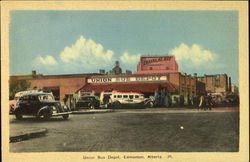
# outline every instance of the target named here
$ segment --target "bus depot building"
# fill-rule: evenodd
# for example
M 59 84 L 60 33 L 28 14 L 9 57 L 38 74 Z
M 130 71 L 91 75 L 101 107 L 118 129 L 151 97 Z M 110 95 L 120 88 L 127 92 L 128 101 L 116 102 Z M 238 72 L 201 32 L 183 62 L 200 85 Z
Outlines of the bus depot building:
M 10 84 L 11 84 L 19 80 L 25 80 L 29 82 L 30 86 L 28 90 L 35 89 L 41 89 L 51 91 L 57 100 L 63 101 L 66 98 L 79 94 L 90 93 L 100 97 L 100 92 L 107 91 L 136 92 L 143 93 L 145 97 L 155 96 L 153 97 L 163 98 L 169 95 L 174 101 L 174 97 L 178 99 L 183 98 L 185 104 L 188 104 L 190 99 L 206 94 L 207 84 L 212 91 L 212 86 L 217 86 L 219 90 L 220 84 L 225 82 L 226 85 L 228 80 L 222 79 L 226 77 L 217 77 L 216 85 L 210 83 L 208 79 L 199 78 L 194 72 L 194 76 L 179 72 L 178 65 L 174 56 L 142 56 L 139 62 L 135 73 L 129 72 L 123 73 L 118 61 L 116 61 L 114 68 L 108 72 L 102 69 L 101 68 L 99 73 L 78 74 L 50 75 L 37 74 L 34 70 L 31 75 L 10 76 Z
M 191 99 L 196 96 L 201 94 L 198 93 L 204 93 L 205 88 L 204 84 L 200 83 L 201 85 L 197 84 L 197 80 L 184 75 L 179 72 L 173 73 L 151 74 L 143 74 L 121 75 L 104 75 L 90 76 L 86 78 L 86 84 L 75 93 L 83 94 L 89 92 L 99 97 L 101 92 L 115 91 L 126 92 L 136 92 L 144 94 L 145 97 L 150 97 L 152 96 L 158 98 L 163 98 L 163 100 L 167 96 L 174 96 L 178 97 L 183 96 L 185 104 L 188 104 L 188 100 L 192 100 Z M 164 101 L 159 101 L 159 105 L 164 105 Z

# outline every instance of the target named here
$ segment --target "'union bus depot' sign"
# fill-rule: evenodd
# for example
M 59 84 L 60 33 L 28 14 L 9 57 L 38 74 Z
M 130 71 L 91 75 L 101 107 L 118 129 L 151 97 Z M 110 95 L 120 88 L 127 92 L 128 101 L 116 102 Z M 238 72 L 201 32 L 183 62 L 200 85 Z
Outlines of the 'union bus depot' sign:
M 91 78 L 86 81 L 89 83 L 109 83 L 126 82 L 148 82 L 161 81 L 165 81 L 167 80 L 167 76 L 132 76 L 130 77 L 106 77 L 100 78 L 102 77 L 95 78 Z

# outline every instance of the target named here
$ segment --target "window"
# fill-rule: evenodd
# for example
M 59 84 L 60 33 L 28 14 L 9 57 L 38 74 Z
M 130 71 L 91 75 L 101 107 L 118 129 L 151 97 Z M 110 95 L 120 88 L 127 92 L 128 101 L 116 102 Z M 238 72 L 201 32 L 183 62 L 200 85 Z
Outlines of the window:
M 135 95 L 135 98 L 139 98 L 139 95 Z
M 133 95 L 129 95 L 129 99 L 133 99 L 135 97 Z
M 117 97 L 120 98 L 122 98 L 122 95 L 118 95 Z
M 49 95 L 40 95 L 39 98 L 40 101 L 54 101 L 54 100 L 53 96 Z
M 149 70 L 152 70 L 152 67 L 149 67 Z
M 36 96 L 30 96 L 29 100 L 35 101 L 36 100 Z
M 123 95 L 123 98 L 128 98 L 128 95 Z
M 115 98 L 118 96 L 114 95 L 114 99 Z

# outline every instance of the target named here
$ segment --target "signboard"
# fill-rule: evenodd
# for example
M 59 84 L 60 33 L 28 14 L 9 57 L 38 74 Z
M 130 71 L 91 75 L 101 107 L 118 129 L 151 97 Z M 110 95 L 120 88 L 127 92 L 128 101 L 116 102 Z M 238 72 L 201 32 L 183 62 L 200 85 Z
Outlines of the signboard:
M 106 77 L 100 78 L 102 77 L 94 78 L 87 79 L 87 83 L 111 83 L 128 82 L 148 82 L 161 81 L 165 81 L 167 80 L 167 76 L 135 76 L 127 77 L 123 76 L 125 77 Z
M 141 58 L 141 61 L 142 65 L 147 65 L 148 64 L 160 62 L 165 61 L 170 61 L 172 58 L 172 56 L 165 56 L 163 57 L 152 57 L 154 58 L 149 57 L 145 57 Z

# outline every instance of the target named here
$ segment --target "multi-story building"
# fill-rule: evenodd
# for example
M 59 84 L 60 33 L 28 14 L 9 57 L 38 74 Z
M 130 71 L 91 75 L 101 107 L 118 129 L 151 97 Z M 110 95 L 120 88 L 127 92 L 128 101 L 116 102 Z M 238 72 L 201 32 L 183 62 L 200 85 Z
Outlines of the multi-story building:
M 205 75 L 201 77 L 197 77 L 197 80 L 202 82 L 205 83 L 206 89 L 207 92 L 210 93 L 222 93 L 226 94 L 226 92 L 228 92 L 230 90 L 229 87 L 228 77 L 227 74 L 218 74 L 214 75 Z

